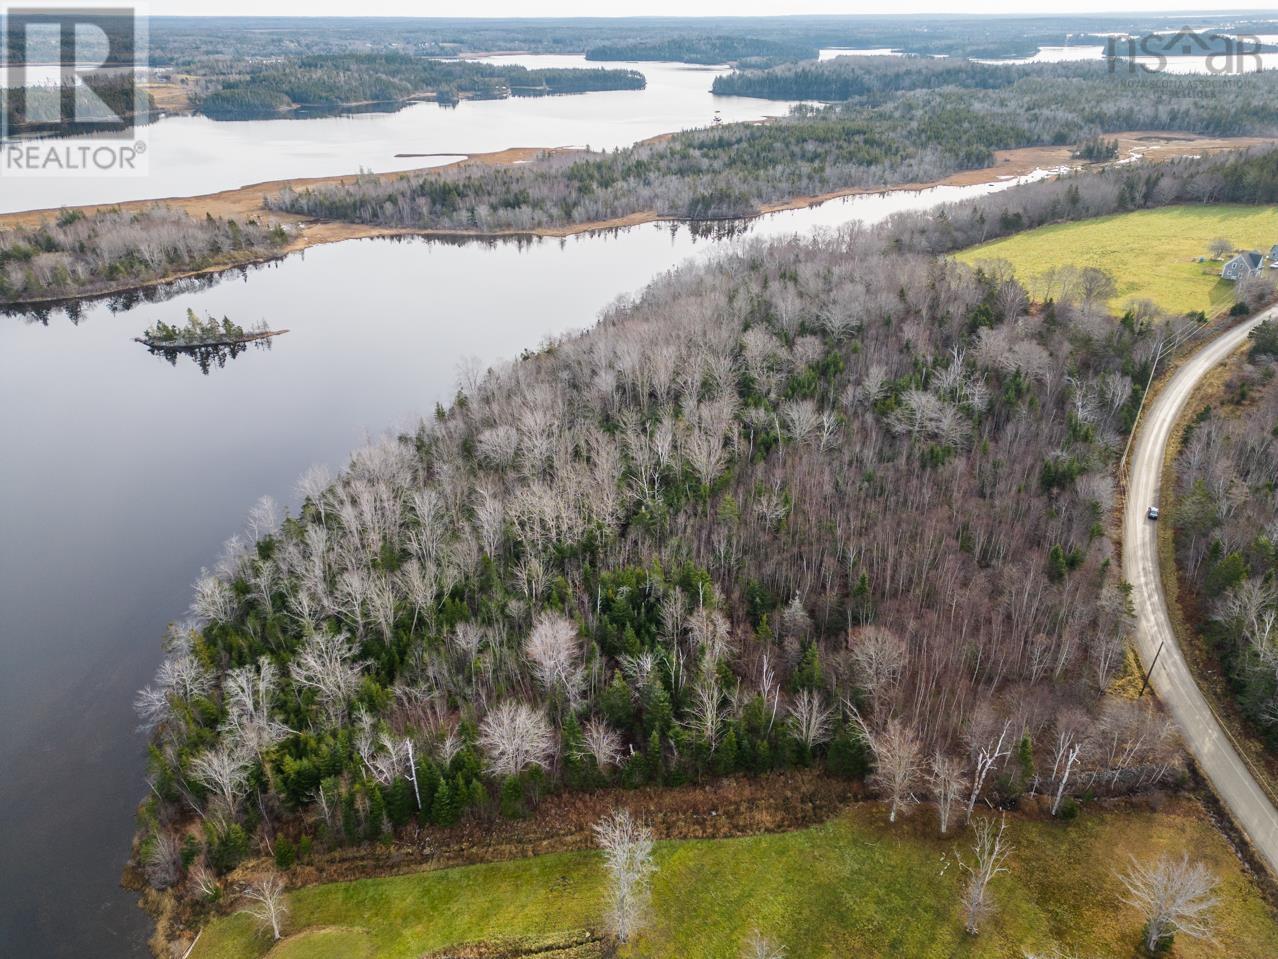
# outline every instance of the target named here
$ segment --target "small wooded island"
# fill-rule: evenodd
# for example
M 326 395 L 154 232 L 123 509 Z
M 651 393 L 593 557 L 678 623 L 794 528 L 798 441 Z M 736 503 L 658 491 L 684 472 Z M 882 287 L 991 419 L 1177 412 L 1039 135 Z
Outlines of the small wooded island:
M 188 309 L 186 326 L 176 326 L 159 321 L 134 340 L 153 350 L 174 351 L 191 351 L 216 347 L 232 347 L 256 341 L 266 340 L 285 333 L 289 330 L 270 330 L 264 320 L 246 329 L 224 317 L 220 321 L 210 315 L 203 321 L 192 309 Z

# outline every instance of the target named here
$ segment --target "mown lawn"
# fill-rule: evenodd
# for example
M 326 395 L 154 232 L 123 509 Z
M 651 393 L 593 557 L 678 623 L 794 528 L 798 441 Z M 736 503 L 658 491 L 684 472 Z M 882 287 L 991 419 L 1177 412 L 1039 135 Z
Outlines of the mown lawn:
M 1168 312 L 1179 313 L 1201 310 L 1210 314 L 1233 304 L 1233 284 L 1219 278 L 1222 262 L 1211 262 L 1208 246 L 1217 236 L 1231 240 L 1237 249 L 1254 249 L 1266 254 L 1278 240 L 1278 208 L 1240 205 L 1194 205 L 1139 211 L 1072 223 L 1049 225 L 961 251 L 956 258 L 970 264 L 983 259 L 1009 260 L 1019 278 L 1038 299 L 1042 293 L 1040 278 L 1053 268 L 1065 265 L 1100 267 L 1115 277 L 1118 293 L 1109 303 L 1116 310 L 1132 299 L 1150 299 Z M 1209 258 L 1207 263 L 1193 262 L 1200 256 Z
M 943 957 L 1018 959 L 1025 950 L 1069 949 L 1084 957 L 1132 957 L 1142 921 L 1122 902 L 1115 873 L 1131 856 L 1186 851 L 1207 863 L 1222 880 L 1215 943 L 1177 942 L 1176 958 L 1271 959 L 1278 955 L 1278 925 L 1225 840 L 1195 804 L 1177 802 L 1158 812 L 1088 810 L 1073 824 L 1008 819 L 1013 845 L 1009 874 L 994 880 L 999 910 L 977 938 L 966 936 L 955 900 L 962 878 L 954 853 L 966 853 L 971 839 L 937 840 L 927 811 L 889 829 L 878 806 L 857 806 L 826 826 L 784 834 L 659 844 L 651 926 L 628 954 L 656 959 L 739 959 L 743 942 L 754 927 L 787 946 L 792 959 L 939 959 Z M 600 924 L 603 876 L 595 853 L 569 853 L 399 877 L 304 888 L 292 893 L 292 937 L 274 949 L 243 914 L 216 921 L 204 933 L 191 959 L 347 959 L 369 956 L 407 959 L 444 946 L 505 936 L 534 936 Z

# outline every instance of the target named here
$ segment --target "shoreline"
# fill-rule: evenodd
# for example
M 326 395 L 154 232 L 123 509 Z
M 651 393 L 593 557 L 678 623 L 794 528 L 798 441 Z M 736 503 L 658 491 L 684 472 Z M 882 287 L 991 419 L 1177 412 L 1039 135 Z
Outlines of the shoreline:
M 89 214 L 107 210 L 138 211 L 161 206 L 182 210 L 194 218 L 266 219 L 290 230 L 290 240 L 276 249 L 192 270 L 177 271 L 151 280 L 124 283 L 66 297 L 19 298 L 0 304 L 2 311 L 53 307 L 157 288 L 174 282 L 272 262 L 315 246 L 351 240 L 411 236 L 482 241 L 527 238 L 558 239 L 661 222 L 688 222 L 688 218 L 647 210 L 609 219 L 527 229 L 472 231 L 444 228 L 392 227 L 321 219 L 266 209 L 265 196 L 290 188 L 295 190 L 355 183 L 362 174 L 343 174 L 265 181 L 207 194 L 94 204 L 71 207 Z M 898 192 L 918 192 L 945 186 L 974 186 L 1030 174 L 1036 170 L 1101 168 L 1110 165 L 1210 154 L 1276 143 L 1277 137 L 1211 137 L 1175 132 L 1135 131 L 1107 135 L 1119 141 L 1119 158 L 1095 164 L 1071 157 L 1072 146 L 1037 146 L 995 151 L 993 165 L 957 172 L 933 181 L 851 187 L 821 194 L 798 196 L 763 204 L 756 213 L 731 219 L 745 221 L 770 214 L 818 206 L 833 200 Z M 515 165 L 547 156 L 586 152 L 576 147 L 511 147 L 499 151 L 463 154 L 444 153 L 435 155 L 460 157 L 451 163 L 373 175 L 383 181 L 471 165 Z M 54 218 L 66 208 L 44 208 L 0 214 L 0 230 L 35 227 Z M 665 134 L 639 142 L 656 142 L 670 137 Z

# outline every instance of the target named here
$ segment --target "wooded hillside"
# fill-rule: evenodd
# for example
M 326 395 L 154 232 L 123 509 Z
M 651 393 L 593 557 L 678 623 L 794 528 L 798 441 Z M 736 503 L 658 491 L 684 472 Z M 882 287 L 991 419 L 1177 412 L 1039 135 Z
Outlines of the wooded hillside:
M 255 829 L 333 845 L 373 838 L 414 821 L 442 826 L 495 808 L 514 816 L 546 789 L 685 781 L 711 775 L 821 762 L 840 775 L 871 778 L 896 809 L 945 784 L 951 796 L 1006 802 L 1028 788 L 1054 795 L 1053 811 L 1075 790 L 1122 791 L 1165 780 L 1178 761 L 1167 722 L 1147 705 L 1104 695 L 1122 666 L 1129 612 L 1104 530 L 1115 495 L 1112 472 L 1165 326 L 1109 317 L 1086 297 L 1033 309 L 1016 281 L 911 250 L 889 226 L 815 240 L 749 244 L 709 265 L 676 270 L 607 312 L 596 327 L 501 368 L 464 374 L 454 403 L 409 432 L 360 449 L 340 476 L 311 471 L 300 482 L 301 512 L 285 519 L 265 500 L 196 587 L 191 620 L 173 628 L 167 658 L 137 706 L 154 739 L 142 854 L 159 885 L 176 881 L 171 830 L 194 809 L 205 818 L 205 842 L 191 852 L 202 868 L 225 870 L 250 850 Z

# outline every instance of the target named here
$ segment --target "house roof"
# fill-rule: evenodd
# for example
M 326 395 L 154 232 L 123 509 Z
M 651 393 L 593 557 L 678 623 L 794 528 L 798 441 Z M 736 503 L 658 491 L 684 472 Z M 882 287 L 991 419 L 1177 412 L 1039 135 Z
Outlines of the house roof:
M 1263 260 L 1262 255 L 1255 251 L 1247 251 L 1236 255 L 1226 265 L 1232 265 L 1233 263 L 1240 262 L 1253 269 L 1260 266 Z

